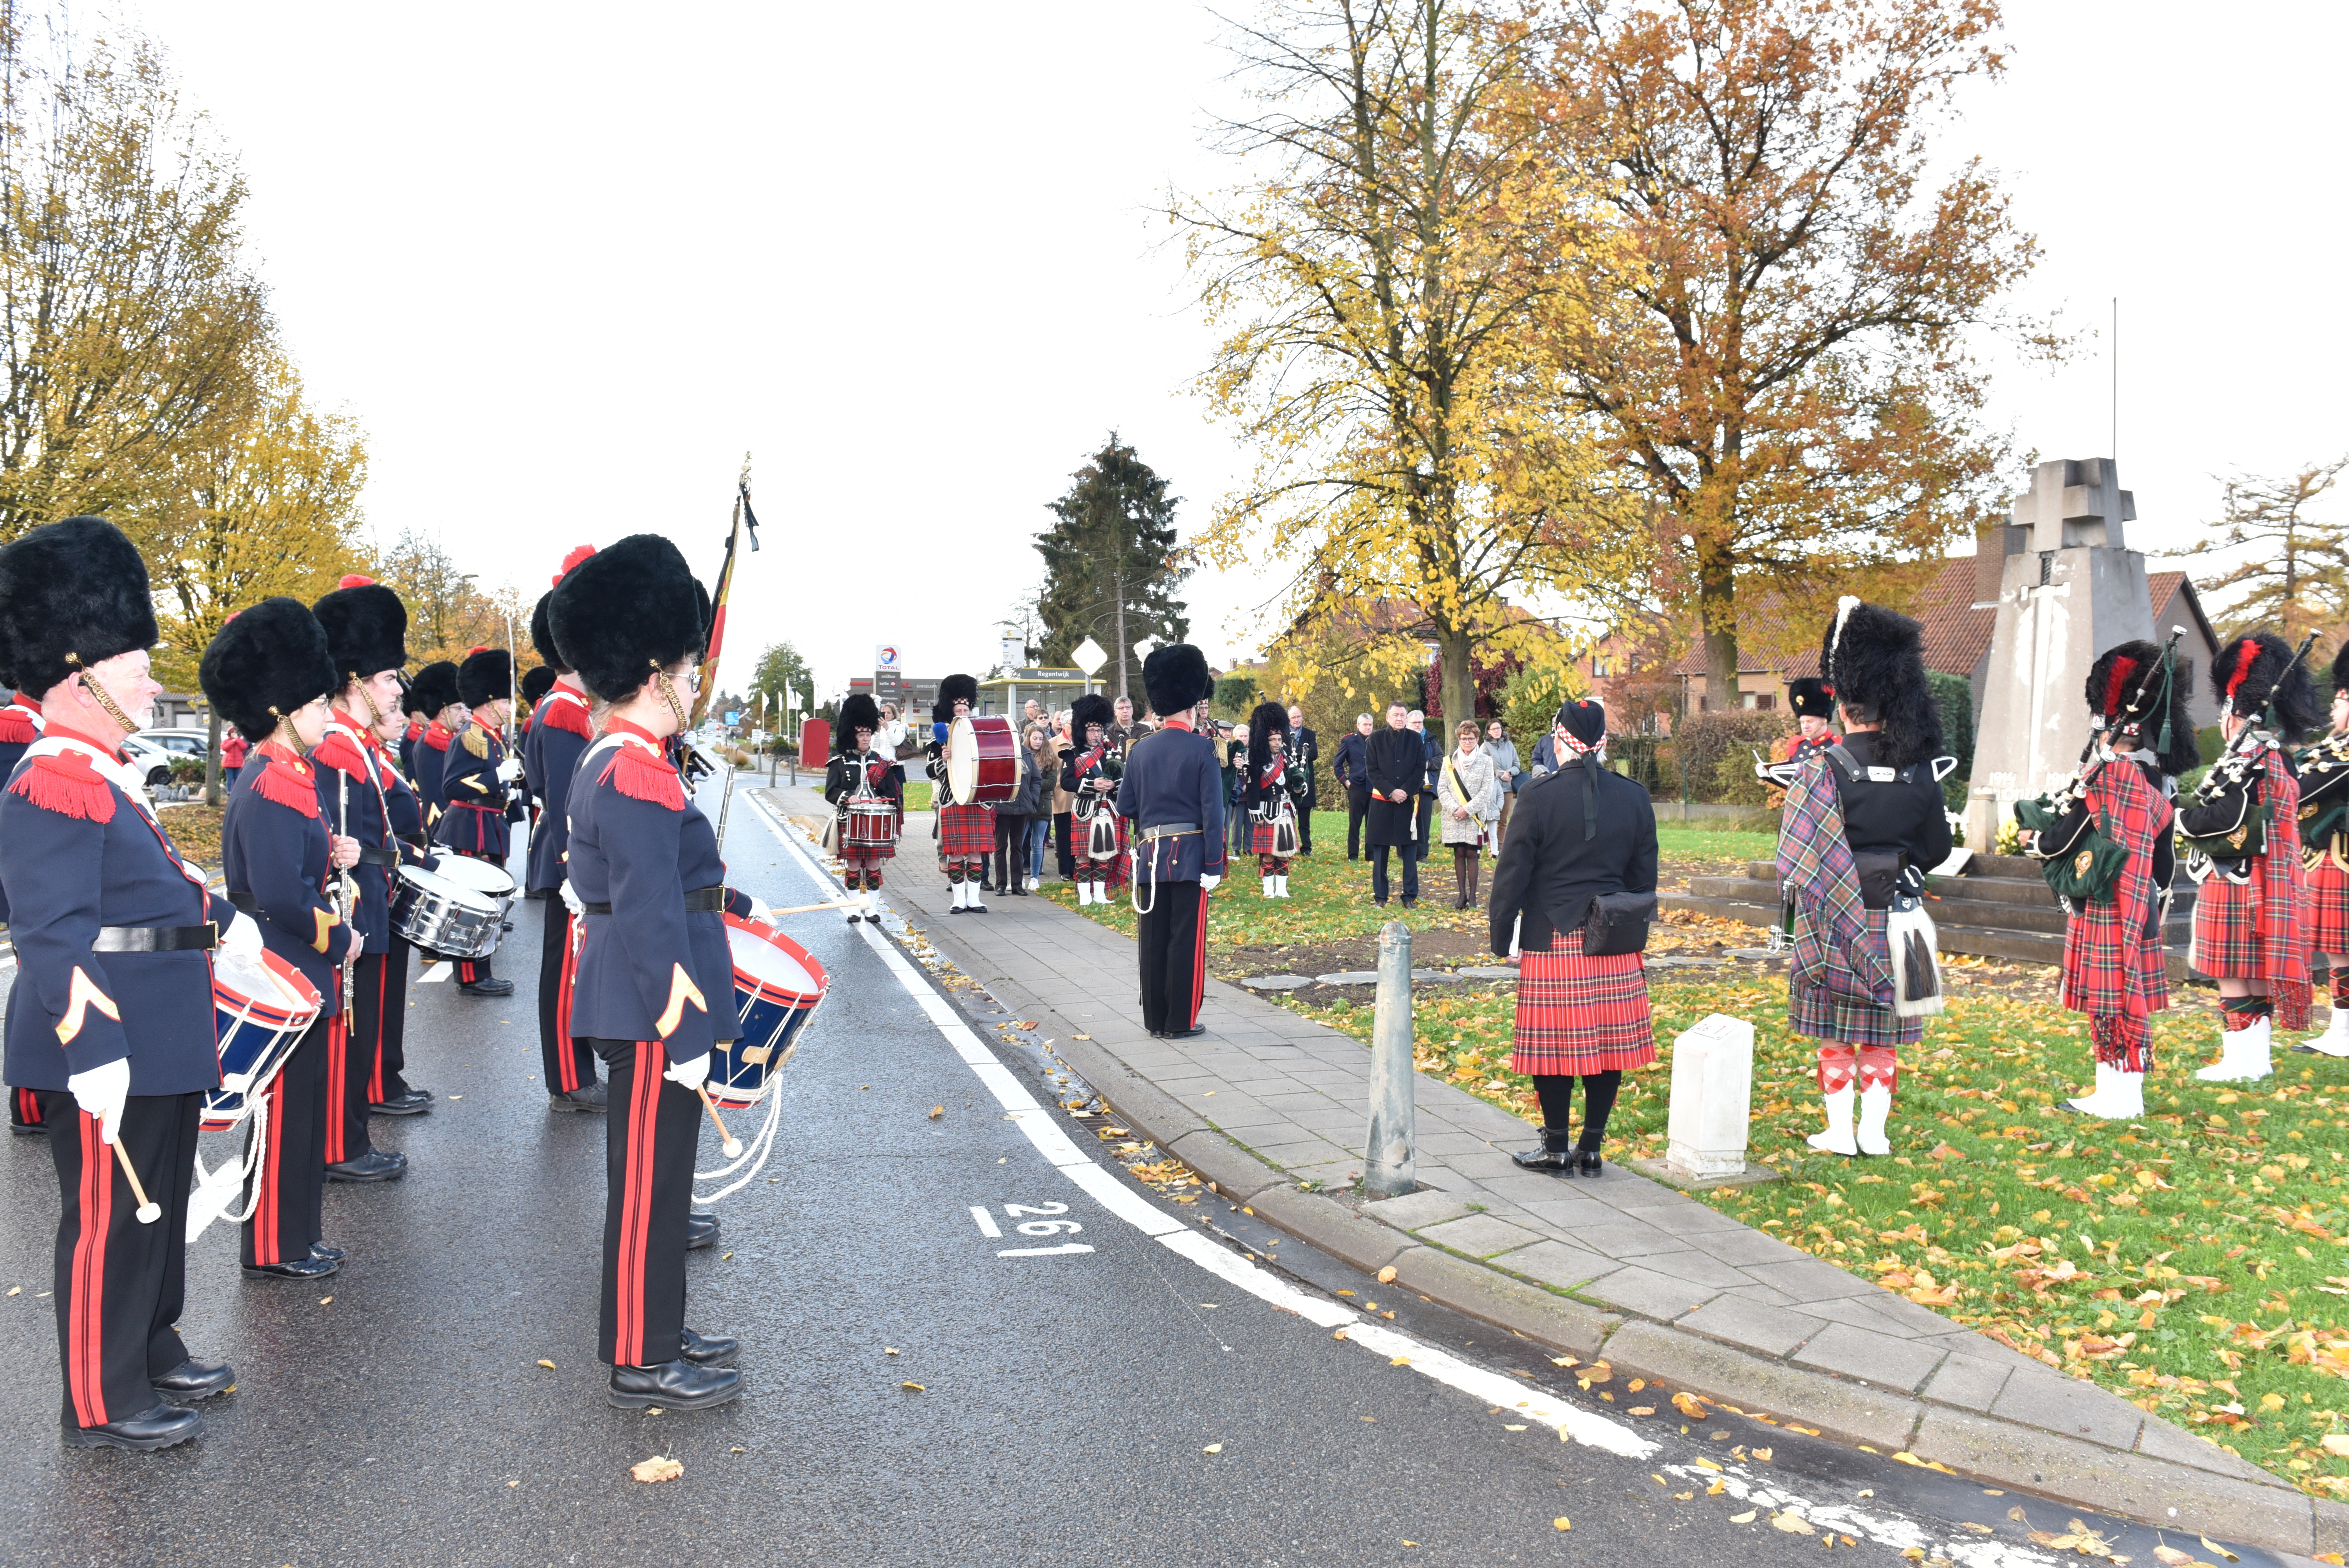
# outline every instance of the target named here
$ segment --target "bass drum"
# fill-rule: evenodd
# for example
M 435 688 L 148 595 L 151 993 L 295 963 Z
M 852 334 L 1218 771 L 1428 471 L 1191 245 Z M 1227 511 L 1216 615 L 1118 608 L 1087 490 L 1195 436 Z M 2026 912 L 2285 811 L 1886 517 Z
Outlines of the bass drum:
M 1016 798 L 1019 787 L 1019 745 L 1012 720 L 1005 715 L 966 716 L 955 721 L 950 733 L 947 764 L 949 788 L 956 805 L 1002 804 Z

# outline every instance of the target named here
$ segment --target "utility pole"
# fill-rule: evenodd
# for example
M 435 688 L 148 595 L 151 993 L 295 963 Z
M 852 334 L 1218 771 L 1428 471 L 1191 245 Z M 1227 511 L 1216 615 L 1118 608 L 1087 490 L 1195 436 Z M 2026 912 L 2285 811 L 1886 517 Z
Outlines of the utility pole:
M 1130 697 L 1128 687 L 1128 647 L 1125 624 L 1123 532 L 1130 522 L 1125 505 L 1122 500 L 1116 503 L 1119 521 L 1113 583 L 1116 597 L 1115 629 L 1118 665 L 1118 696 Z

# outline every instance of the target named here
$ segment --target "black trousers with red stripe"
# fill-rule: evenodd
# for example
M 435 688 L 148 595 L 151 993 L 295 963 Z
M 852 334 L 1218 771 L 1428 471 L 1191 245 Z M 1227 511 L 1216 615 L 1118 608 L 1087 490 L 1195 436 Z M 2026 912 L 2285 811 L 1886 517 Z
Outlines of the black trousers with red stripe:
M 558 892 L 552 892 L 542 902 L 543 926 L 538 987 L 539 1019 L 544 1083 L 549 1093 L 568 1092 L 596 1082 L 595 1053 L 586 1038 L 571 1037 L 569 1025 L 576 955 L 572 942 L 574 917 Z
M 471 984 L 492 978 L 491 957 L 484 956 L 479 959 L 460 959 L 456 961 L 456 975 L 460 984 Z M 503 869 L 503 861 L 500 858 L 466 851 L 454 851 L 467 858 L 484 861 Z
M 26 1088 L 15 1088 L 9 1091 L 10 1119 L 13 1125 L 23 1127 L 43 1125 L 44 1119 L 37 1091 Z
M 63 1420 L 87 1428 L 126 1418 L 161 1404 L 150 1379 L 177 1367 L 188 1356 L 175 1326 L 183 1303 L 186 1216 L 192 1181 L 201 1095 L 143 1096 L 129 1099 L 117 1136 L 162 1217 L 152 1225 L 137 1222 L 137 1202 L 113 1149 L 99 1141 L 98 1122 L 81 1112 L 71 1094 L 43 1090 L 39 1094 L 63 1200 L 55 1255 L 54 1296 L 65 1385 Z
M 649 1367 L 680 1358 L 685 1305 L 687 1233 L 701 1112 L 697 1094 L 663 1077 L 668 1058 L 661 1042 L 592 1040 L 608 1072 L 607 1199 L 599 1325 L 599 1357 L 614 1366 Z
M 369 1104 L 380 1104 L 409 1091 L 404 1078 L 404 1030 L 410 946 L 406 938 L 393 934 L 388 954 L 381 955 L 383 970 L 371 1005 L 363 965 L 358 1008 L 364 1015 L 372 1005 L 380 1016 L 377 1032 L 374 1068 L 367 1087 Z
M 1204 990 L 1205 934 L 1208 903 L 1197 881 L 1159 882 L 1154 886 L 1155 903 L 1136 919 L 1141 973 L 1141 997 L 1145 1028 L 1154 1031 L 1187 1029 L 1195 1024 Z M 1151 903 L 1151 892 L 1142 893 L 1143 903 Z
M 253 1212 L 243 1226 L 242 1261 L 247 1265 L 298 1262 L 307 1257 L 312 1245 L 323 1239 L 321 1226 L 327 1113 L 328 1034 L 339 1014 L 324 1014 L 304 1035 L 263 1098 L 268 1110 L 263 1151 L 253 1179 Z

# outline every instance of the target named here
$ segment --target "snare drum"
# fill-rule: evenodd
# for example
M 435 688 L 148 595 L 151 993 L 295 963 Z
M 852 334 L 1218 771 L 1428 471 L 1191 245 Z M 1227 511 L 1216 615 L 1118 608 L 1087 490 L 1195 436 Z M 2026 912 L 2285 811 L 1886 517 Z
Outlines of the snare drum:
M 283 957 L 265 950 L 255 957 L 217 949 L 212 956 L 217 1047 L 222 1087 L 204 1092 L 201 1112 L 202 1130 L 221 1131 L 238 1126 L 318 1015 L 323 1005 L 319 992 Z
M 774 927 L 728 913 L 724 918 L 732 958 L 740 1038 L 716 1047 L 707 1086 L 711 1099 L 723 1109 L 742 1109 L 755 1104 L 765 1095 L 774 1075 L 789 1058 L 829 987 L 828 975 L 812 956 Z
M 420 950 L 455 959 L 477 959 L 490 955 L 500 943 L 504 909 L 500 901 L 441 873 L 403 864 L 391 894 L 390 913 L 393 929 Z M 453 855 L 441 858 L 443 871 L 452 864 L 479 864 Z
M 438 856 L 437 872 L 445 879 L 501 903 L 501 918 L 515 899 L 516 890 L 512 877 L 497 862 L 461 854 L 451 853 Z
M 845 802 L 845 823 L 843 841 L 850 846 L 876 847 L 894 846 L 898 833 L 896 807 L 889 799 L 877 798 L 852 798 Z
M 1011 718 L 999 715 L 975 715 L 953 721 L 947 761 L 948 783 L 955 804 L 1003 804 L 1018 797 L 1019 777 L 1019 747 Z

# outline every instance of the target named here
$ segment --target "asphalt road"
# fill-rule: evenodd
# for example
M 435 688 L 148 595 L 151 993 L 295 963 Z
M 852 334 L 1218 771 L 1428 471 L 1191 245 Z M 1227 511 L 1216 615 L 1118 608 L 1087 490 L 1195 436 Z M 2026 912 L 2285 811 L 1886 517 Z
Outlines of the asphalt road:
M 784 1130 L 762 1178 L 719 1205 L 724 1238 L 690 1260 L 689 1324 L 743 1338 L 744 1398 L 704 1414 L 621 1412 L 605 1405 L 594 1347 L 605 1122 L 545 1110 L 532 1002 L 540 904 L 523 903 L 498 967 L 518 988 L 502 1003 L 419 985 L 409 1022 L 410 1078 L 440 1097 L 429 1117 L 375 1122 L 378 1140 L 412 1158 L 403 1182 L 327 1191 L 327 1233 L 351 1262 L 318 1288 L 242 1279 L 230 1231 L 217 1224 L 191 1249 L 185 1335 L 197 1355 L 233 1360 L 240 1385 L 210 1404 L 205 1439 L 155 1456 L 62 1449 L 55 1437 L 59 1398 L 48 1264 L 57 1208 L 54 1172 L 39 1139 L 0 1140 L 0 1345 L 17 1371 L 0 1386 L 0 1561 L 57 1564 L 594 1563 L 1811 1563 L 1821 1539 L 1772 1527 L 1785 1509 L 1850 1532 L 1863 1558 L 1891 1563 L 1908 1544 L 1978 1563 L 2051 1561 L 2012 1547 L 2011 1499 L 1726 1417 L 1684 1435 L 1673 1418 L 1632 1420 L 1582 1395 L 1533 1346 L 1413 1302 L 1385 1329 L 1457 1354 L 1468 1373 L 1449 1382 L 1326 1324 L 1339 1288 L 1376 1298 L 1369 1281 L 1289 1242 L 1277 1275 L 1247 1261 L 1243 1243 L 1271 1243 L 1217 1202 L 1216 1230 L 1135 1181 L 1046 1093 L 1050 1125 L 1031 1138 L 995 1092 L 1037 1087 L 1022 1052 L 975 1070 L 872 940 L 827 913 L 786 923 L 832 975 L 833 991 L 782 1083 Z M 780 908 L 831 891 L 739 799 L 730 830 L 732 880 Z M 1569 1404 L 1587 1433 L 1602 1418 L 1655 1445 L 1638 1458 L 1574 1442 L 1488 1391 L 1496 1374 L 1525 1398 Z M 1212 1235 L 1217 1270 L 1179 1252 L 1096 1197 L 1104 1181 L 1128 1194 L 1115 1203 L 1195 1252 Z M 1090 1192 L 1046 1156 L 1075 1147 L 1105 1171 Z M 628 1470 L 654 1454 L 681 1460 L 681 1479 L 647 1486 Z M 1004 1257 L 1012 1247 L 1081 1244 L 1091 1252 Z M 1932 1517 L 1978 1519 L 1997 1539 L 1932 1524 Z M 1063 1228 L 1024 1243 L 1014 1227 L 1048 1219 Z M 1234 1283 L 1324 1313 L 1318 1324 Z M 1773 1463 L 1730 1457 L 1754 1443 L 1773 1447 Z M 982 1025 L 988 1003 L 955 993 Z

